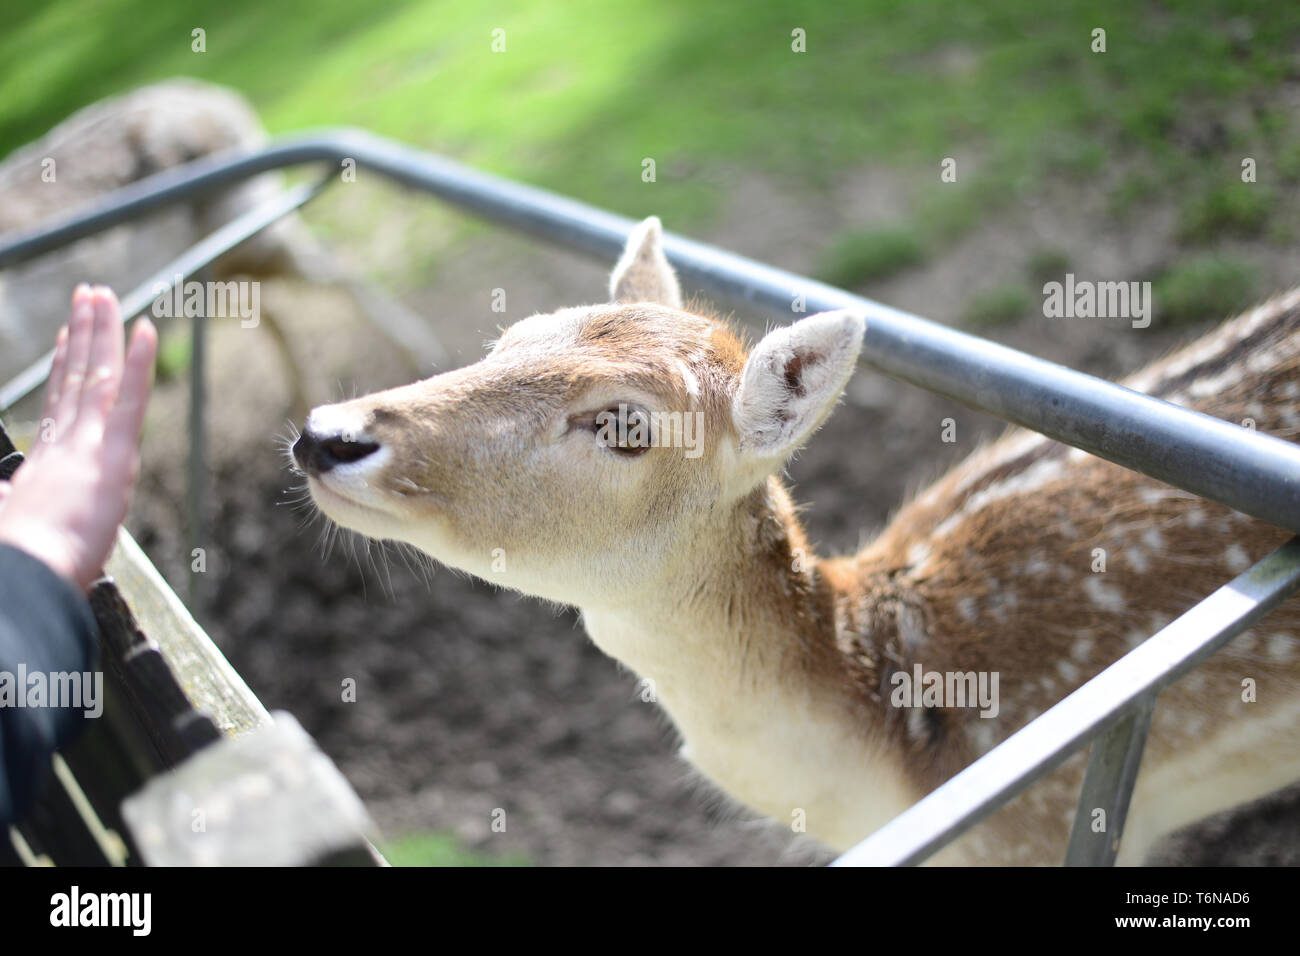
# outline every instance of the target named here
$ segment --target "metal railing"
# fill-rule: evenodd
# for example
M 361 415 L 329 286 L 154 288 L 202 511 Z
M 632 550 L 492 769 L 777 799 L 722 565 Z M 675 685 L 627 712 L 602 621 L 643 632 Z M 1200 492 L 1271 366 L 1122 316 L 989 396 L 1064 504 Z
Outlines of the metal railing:
M 852 308 L 866 316 L 862 360 L 888 375 L 926 388 L 1136 471 L 1293 531 L 1300 532 L 1300 447 L 960 332 L 827 285 L 680 237 L 665 235 L 666 255 L 686 283 L 714 296 L 786 321 L 800 312 Z M 1294 540 L 1218 591 L 850 851 L 838 864 L 909 864 L 924 860 L 1083 746 L 1095 739 L 1066 863 L 1109 863 L 1114 859 L 1157 692 L 1212 654 L 1300 586 L 1300 547 Z M 354 163 L 358 175 L 373 173 L 439 197 L 455 206 L 553 243 L 610 261 L 617 259 L 635 221 L 564 197 L 470 169 L 458 163 L 360 131 L 344 129 L 287 139 L 255 152 L 214 156 L 151 176 L 109 195 L 90 209 L 38 230 L 0 239 L 0 268 L 11 266 L 168 204 L 206 196 L 262 172 L 297 165 Z M 0 411 L 35 388 L 43 378 L 49 361 L 43 360 L 0 391 Z M 1079 822 L 1091 807 L 1107 807 L 1111 825 L 1104 839 L 1092 839 Z

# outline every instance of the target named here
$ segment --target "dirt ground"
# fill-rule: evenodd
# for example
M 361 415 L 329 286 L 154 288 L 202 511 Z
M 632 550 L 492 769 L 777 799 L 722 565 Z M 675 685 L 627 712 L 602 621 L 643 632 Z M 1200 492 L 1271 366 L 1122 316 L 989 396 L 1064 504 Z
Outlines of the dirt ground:
M 636 695 L 635 679 L 598 652 L 583 635 L 574 616 L 448 571 L 411 568 L 398 556 L 341 541 L 328 551 L 285 466 L 287 370 L 267 330 L 216 329 L 213 346 L 213 420 L 209 552 L 202 622 L 266 705 L 293 712 L 357 787 L 387 837 L 443 829 L 485 855 L 522 854 L 536 864 L 810 864 L 828 854 L 728 806 L 681 763 L 665 719 Z M 864 370 L 853 380 L 845 403 L 789 470 L 813 537 L 825 552 L 856 548 L 916 488 L 1002 428 L 999 422 Z M 407 304 L 431 321 L 458 364 L 474 360 L 497 327 L 529 313 L 601 298 L 608 264 L 596 264 L 492 231 L 454 247 L 430 284 L 407 297 Z M 330 399 L 409 381 L 418 371 L 381 341 L 339 293 L 276 281 L 263 286 L 264 309 L 283 325 L 313 377 L 336 385 Z M 183 522 L 184 388 L 177 382 L 162 384 L 149 427 L 143 485 L 128 525 L 174 585 L 183 588 L 189 547 L 177 533 Z M 946 320 L 958 310 L 964 289 L 1021 262 L 1035 241 L 1034 229 L 1010 219 L 964 241 L 943 261 L 867 291 L 892 304 Z M 1300 863 L 1300 788 L 1166 842 L 1152 861 L 1192 864 Z M 832 194 L 816 204 L 789 204 L 778 191 L 741 183 L 734 211 L 705 239 L 787 267 L 805 270 L 811 260 L 798 235 L 824 216 L 852 216 Z M 1053 324 L 1038 318 L 993 333 L 1011 345 L 1109 378 L 1123 374 L 1192 334 Z M 1133 237 L 1096 256 L 1159 255 L 1160 243 Z M 504 316 L 489 312 L 489 297 L 508 274 L 509 310 Z M 349 676 L 357 681 L 357 702 L 342 703 L 339 684 Z M 956 419 L 958 443 L 940 442 L 940 422 Z M 497 808 L 506 812 L 506 832 L 491 829 Z M 1086 273 L 1089 245 L 1072 239 Z M 755 220 L 784 225 L 775 231 L 755 229 Z

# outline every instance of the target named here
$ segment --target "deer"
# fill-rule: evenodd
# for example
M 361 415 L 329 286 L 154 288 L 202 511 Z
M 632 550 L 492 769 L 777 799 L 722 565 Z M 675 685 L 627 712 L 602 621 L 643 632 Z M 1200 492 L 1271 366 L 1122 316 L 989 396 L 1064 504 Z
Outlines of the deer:
M 681 738 L 681 756 L 736 803 L 839 852 L 866 837 L 1288 538 L 1286 531 L 1027 430 L 1011 428 L 905 503 L 879 535 L 857 553 L 823 558 L 810 547 L 782 472 L 834 409 L 859 361 L 866 320 L 853 310 L 811 315 L 771 330 L 749 349 L 732 323 L 684 297 L 663 249 L 662 225 L 653 217 L 636 227 L 610 277 L 609 302 L 523 318 L 503 331 L 479 362 L 411 384 L 312 409 L 290 451 L 316 508 L 342 529 L 414 548 L 444 565 L 549 602 L 576 607 L 589 639 L 645 682 Z M 1300 780 L 1300 608 L 1289 602 L 1160 695 L 1117 863 L 1138 864 L 1165 833 Z M 1295 442 L 1300 433 L 1300 289 L 1270 300 L 1128 379 L 1128 387 Z M 1080 752 L 934 856 L 929 862 L 954 865 L 1060 865 L 1077 803 L 1086 754 Z M 996 675 L 997 705 L 975 708 L 944 698 L 920 708 L 903 684 L 923 674 Z M 670 418 L 653 427 L 659 413 L 698 416 L 697 449 L 688 455 Z
M 36 140 L 0 158 L 0 233 L 21 233 L 68 217 L 149 176 L 200 159 L 262 148 L 268 138 L 251 106 L 234 91 L 185 77 L 143 87 L 84 107 Z M 282 178 L 267 172 L 214 197 L 198 200 L 155 217 L 147 228 L 124 226 L 111 233 L 5 271 L 0 277 L 0 381 L 6 381 L 39 356 L 54 339 L 56 317 L 63 315 L 70 276 L 115 277 L 116 284 L 140 282 L 185 248 L 271 200 L 283 191 Z M 298 279 L 341 290 L 420 366 L 445 362 L 446 353 L 426 324 L 381 290 L 355 276 L 319 243 L 293 213 L 219 257 L 211 266 L 212 280 L 225 284 L 235 280 Z M 265 326 L 285 364 L 296 418 L 330 391 L 269 309 Z

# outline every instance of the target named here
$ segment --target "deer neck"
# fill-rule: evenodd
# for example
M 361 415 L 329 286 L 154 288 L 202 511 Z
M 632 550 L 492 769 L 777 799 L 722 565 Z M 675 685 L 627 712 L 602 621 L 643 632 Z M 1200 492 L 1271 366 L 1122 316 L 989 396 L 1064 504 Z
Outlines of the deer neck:
M 683 755 L 735 797 L 768 816 L 813 834 L 832 846 L 847 846 L 906 808 L 918 796 L 905 781 L 900 760 L 885 742 L 883 707 L 838 647 L 836 621 L 840 597 L 811 553 L 785 489 L 774 477 L 719 518 L 717 526 L 691 536 L 694 548 L 644 590 L 620 606 L 583 607 L 584 624 L 595 644 L 639 675 L 641 697 L 661 704 L 684 739 Z

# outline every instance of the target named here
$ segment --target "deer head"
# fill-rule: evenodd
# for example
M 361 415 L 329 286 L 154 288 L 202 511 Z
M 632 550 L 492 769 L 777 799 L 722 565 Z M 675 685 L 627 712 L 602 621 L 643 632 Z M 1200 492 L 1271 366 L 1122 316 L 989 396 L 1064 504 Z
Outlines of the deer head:
M 312 410 L 292 451 L 319 509 L 339 524 L 372 537 L 406 542 L 450 566 L 540 597 L 584 607 L 610 607 L 681 573 L 680 558 L 724 515 L 782 465 L 827 417 L 856 365 L 864 319 L 847 311 L 817 314 L 767 334 L 749 355 L 725 322 L 683 309 L 680 287 L 663 253 L 660 222 L 651 217 L 634 230 L 610 279 L 610 303 L 535 315 L 508 327 L 481 362 L 409 385 Z

